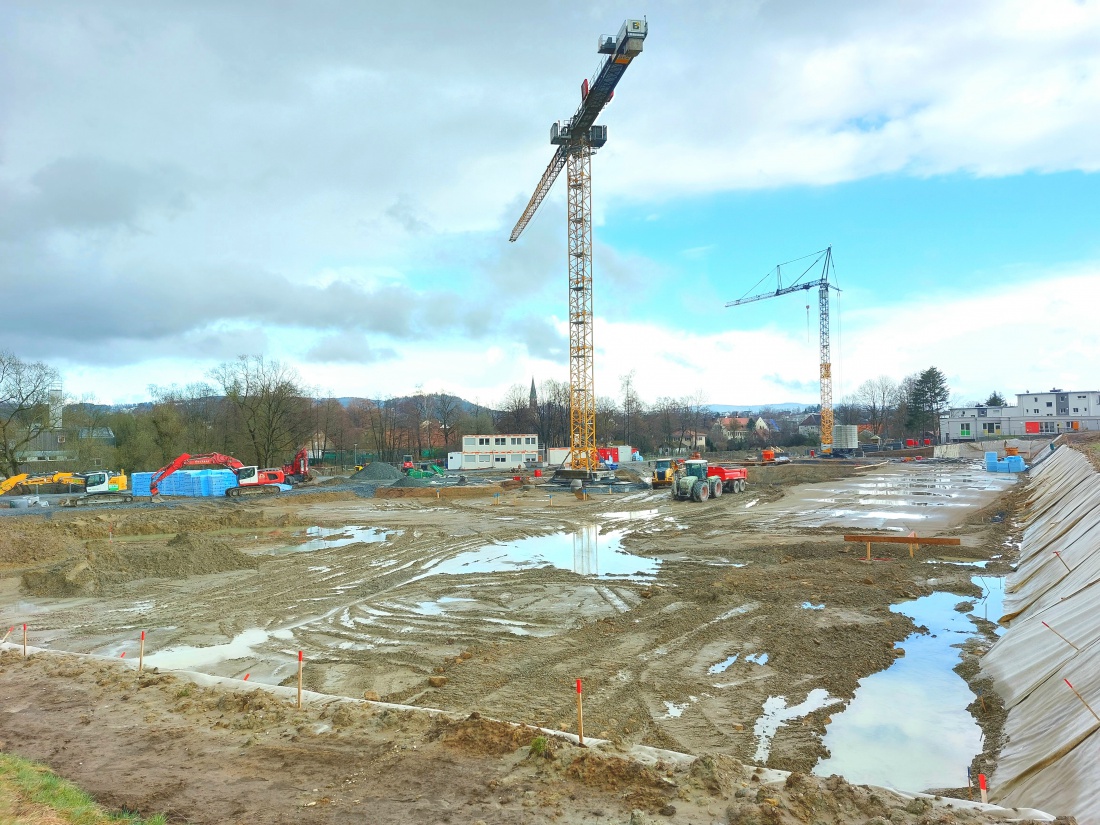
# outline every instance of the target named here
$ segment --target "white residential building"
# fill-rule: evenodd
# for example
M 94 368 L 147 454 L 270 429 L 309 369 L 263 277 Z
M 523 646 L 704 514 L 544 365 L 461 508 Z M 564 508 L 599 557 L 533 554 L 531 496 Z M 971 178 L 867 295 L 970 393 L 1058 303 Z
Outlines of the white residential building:
M 513 470 L 523 467 L 526 462 L 539 462 L 539 447 L 537 434 L 508 434 L 468 435 L 463 437 L 462 452 L 449 454 L 448 469 L 477 470 Z
M 1100 430 L 1100 391 L 1068 391 L 1054 389 L 1044 392 L 1025 392 L 1016 394 L 1016 406 L 994 407 L 981 406 L 951 409 L 941 421 L 941 432 L 945 441 L 973 441 L 985 437 L 1003 437 Z

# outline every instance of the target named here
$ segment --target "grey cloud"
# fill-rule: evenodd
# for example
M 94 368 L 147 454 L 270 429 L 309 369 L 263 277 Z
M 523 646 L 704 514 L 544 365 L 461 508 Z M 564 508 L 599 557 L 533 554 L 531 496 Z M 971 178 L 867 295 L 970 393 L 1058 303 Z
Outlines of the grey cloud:
M 305 353 L 306 360 L 318 363 L 339 363 L 368 364 L 397 359 L 397 353 L 394 349 L 373 347 L 365 336 L 351 334 L 327 336 L 320 341 Z
M 564 364 L 568 362 L 569 343 L 567 338 L 561 334 L 550 320 L 540 317 L 528 317 L 507 324 L 507 331 L 511 340 L 522 343 L 532 357 L 544 359 L 555 363 Z
M 55 229 L 76 231 L 114 227 L 137 228 L 140 218 L 148 213 L 173 214 L 188 208 L 191 199 L 183 187 L 183 176 L 179 171 L 164 167 L 142 169 L 100 158 L 88 157 L 68 157 L 54 161 L 35 172 L 21 191 L 11 187 L 0 193 L 0 237 L 16 237 L 26 233 Z

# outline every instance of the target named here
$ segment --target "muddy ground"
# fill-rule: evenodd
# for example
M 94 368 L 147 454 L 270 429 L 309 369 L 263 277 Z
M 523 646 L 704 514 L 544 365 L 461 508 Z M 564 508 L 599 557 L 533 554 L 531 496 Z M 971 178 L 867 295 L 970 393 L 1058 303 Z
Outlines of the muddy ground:
M 3 657 L 3 749 L 46 761 L 109 803 L 151 813 L 168 809 L 179 821 L 478 821 L 626 822 L 634 808 L 686 822 L 813 820 L 797 812 L 800 793 L 844 823 L 891 815 L 854 791 L 830 792 L 814 778 L 759 798 L 745 763 L 806 774 L 826 752 L 821 736 L 863 677 L 887 667 L 914 626 L 889 605 L 945 588 L 971 600 L 981 595 L 957 560 L 991 560 L 988 571 L 1007 570 L 1012 480 L 960 464 L 894 464 L 862 469 L 837 465 L 752 468 L 749 491 L 701 504 L 671 502 L 664 490 L 578 499 L 557 487 L 529 485 L 492 496 L 363 498 L 345 490 L 252 501 L 37 514 L 0 519 L 0 613 L 5 627 L 27 621 L 32 646 L 132 660 L 146 631 L 144 676 L 103 661 Z M 610 741 L 598 766 L 592 752 L 559 742 L 549 758 L 530 756 L 526 735 L 503 734 L 484 719 L 463 723 L 405 711 L 356 705 L 339 724 L 330 706 L 297 711 L 261 687 L 296 683 L 297 650 L 305 651 L 304 687 L 334 696 L 374 699 L 575 732 L 575 678 L 584 679 L 584 733 Z M 877 561 L 865 562 L 865 546 L 843 542 L 844 532 L 908 531 L 960 537 L 963 546 L 911 559 L 901 545 L 874 545 Z M 823 687 L 833 702 L 778 728 L 762 760 L 754 727 L 766 698 L 783 695 L 791 706 Z M 635 744 L 706 756 L 711 767 L 669 772 L 614 760 Z M 249 699 L 183 684 L 164 672 L 176 667 L 261 685 Z M 984 693 L 988 743 L 995 743 L 995 696 Z M 968 658 L 981 654 L 983 640 L 968 641 Z

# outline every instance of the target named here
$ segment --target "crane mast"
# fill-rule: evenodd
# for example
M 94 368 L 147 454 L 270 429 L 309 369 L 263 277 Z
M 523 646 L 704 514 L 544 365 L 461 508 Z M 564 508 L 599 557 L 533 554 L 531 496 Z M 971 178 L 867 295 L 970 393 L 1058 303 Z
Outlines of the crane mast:
M 812 257 L 816 258 L 787 288 L 782 285 L 782 264 L 776 267 L 777 287 L 775 291 L 757 294 L 726 303 L 725 307 L 732 307 L 817 287 L 819 295 L 820 408 L 822 453 L 829 455 L 832 451 L 832 442 L 834 419 L 832 397 L 829 296 L 830 289 L 840 290 L 829 281 L 832 265 L 831 247 L 787 263 L 793 263 Z M 800 282 L 803 277 L 821 263 L 821 273 L 818 279 Z
M 536 212 L 563 168 L 567 169 L 567 206 L 570 357 L 570 467 L 574 477 L 589 478 L 599 466 L 596 438 L 592 293 L 591 155 L 607 142 L 607 127 L 595 125 L 595 120 L 613 96 L 616 85 L 629 64 L 642 50 L 642 44 L 647 34 L 646 20 L 627 19 L 616 36 L 600 35 L 598 53 L 608 55 L 592 80 L 583 81 L 581 105 L 569 120 L 555 122 L 551 128 L 551 143 L 558 148 L 510 235 L 510 241 L 516 241 Z

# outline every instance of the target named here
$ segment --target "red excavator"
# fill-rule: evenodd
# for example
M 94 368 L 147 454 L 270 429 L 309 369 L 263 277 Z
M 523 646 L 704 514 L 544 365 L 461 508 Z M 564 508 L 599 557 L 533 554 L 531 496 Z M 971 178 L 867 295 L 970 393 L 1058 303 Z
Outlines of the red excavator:
M 300 483 L 310 479 L 308 450 L 304 448 L 298 452 L 290 463 L 280 468 L 261 469 L 256 466 L 246 466 L 236 458 L 218 453 L 211 453 L 199 455 L 182 454 L 156 473 L 150 483 L 150 495 L 155 496 L 159 494 L 159 485 L 164 479 L 185 466 L 221 466 L 233 470 L 237 477 L 238 486 L 227 489 L 225 495 L 232 497 L 251 494 L 276 493 L 280 491 L 280 484 Z

